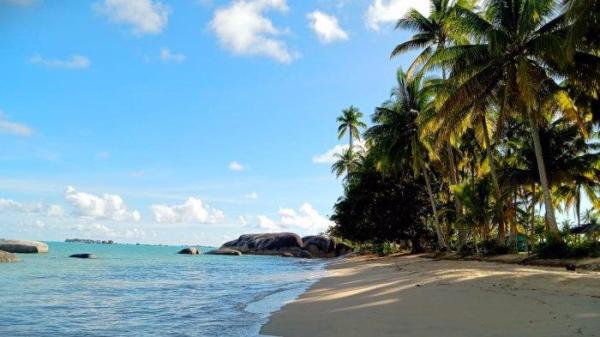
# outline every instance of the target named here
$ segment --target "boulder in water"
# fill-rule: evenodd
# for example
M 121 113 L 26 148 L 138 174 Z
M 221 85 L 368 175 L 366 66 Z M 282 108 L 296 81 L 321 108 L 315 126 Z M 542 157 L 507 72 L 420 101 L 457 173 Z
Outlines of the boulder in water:
M 242 235 L 237 239 L 226 243 L 220 248 L 227 248 L 237 250 L 244 254 L 269 255 L 275 255 L 280 256 L 284 253 L 288 253 L 296 257 L 301 257 L 308 258 L 313 256 L 302 247 L 302 241 L 300 237 L 293 233 L 267 233 L 265 234 L 248 234 Z
M 179 251 L 178 254 L 191 255 L 196 255 L 200 254 L 199 250 L 196 248 L 191 247 L 187 247 Z
M 48 246 L 44 243 L 36 241 L 22 240 L 0 240 L 0 250 L 11 253 L 48 253 Z
M 336 243 L 335 239 L 322 235 L 314 235 L 312 236 L 307 236 L 302 238 L 303 244 L 303 248 L 309 251 L 313 256 L 320 257 L 336 257 Z
M 72 258 L 87 259 L 96 259 L 96 257 L 94 254 L 88 253 L 79 253 L 77 254 L 73 254 L 68 257 Z
M 17 256 L 11 253 L 4 251 L 0 251 L 0 263 L 6 263 L 17 262 L 18 260 Z
M 242 254 L 240 251 L 232 249 L 224 248 L 220 248 L 222 249 L 212 250 L 207 252 L 204 254 L 215 255 L 220 255 L 237 256 L 241 256 Z

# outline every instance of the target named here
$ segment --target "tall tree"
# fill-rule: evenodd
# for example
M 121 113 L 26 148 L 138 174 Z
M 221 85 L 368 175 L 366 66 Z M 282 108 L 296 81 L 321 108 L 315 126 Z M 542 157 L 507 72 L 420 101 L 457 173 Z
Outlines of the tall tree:
M 409 68 L 407 73 L 411 76 L 437 51 L 442 50 L 452 43 L 461 43 L 466 41 L 462 27 L 460 13 L 473 8 L 473 0 L 430 0 L 430 13 L 428 17 L 413 9 L 397 22 L 396 29 L 405 29 L 413 31 L 414 35 L 408 40 L 396 46 L 390 56 L 394 57 L 412 50 L 417 49 L 421 51 Z M 449 179 L 452 185 L 458 185 L 460 181 L 453 148 L 449 138 L 445 143 L 448 166 Z M 461 216 L 462 206 L 458 198 L 454 198 L 456 213 L 457 217 Z M 442 79 L 446 81 L 446 67 L 442 65 Z
M 359 111 L 359 109 L 353 106 L 347 108 L 342 110 L 342 115 L 337 118 L 337 122 L 339 123 L 338 132 L 338 138 L 340 139 L 345 136 L 347 132 L 349 136 L 349 147 L 352 152 L 354 145 L 354 139 L 360 140 L 360 129 L 365 128 L 366 124 L 362 121 L 363 113 Z
M 369 151 L 376 156 L 380 169 L 391 172 L 405 172 L 412 169 L 415 175 L 423 175 L 429 200 L 433 215 L 433 221 L 439 247 L 444 250 L 448 248 L 441 226 L 433 188 L 431 169 L 428 164 L 427 155 L 423 141 L 420 137 L 419 127 L 417 120 L 420 113 L 432 108 L 432 97 L 423 84 L 422 74 L 410 78 L 400 69 L 397 74 L 398 86 L 395 90 L 396 94 L 392 100 L 377 108 L 373 118 L 374 125 L 367 130 L 365 134 L 369 147 Z
M 528 121 L 530 131 L 534 145 L 537 166 L 549 228 L 555 234 L 558 230 L 539 131 L 539 127 L 544 112 L 541 106 L 550 102 L 560 107 L 566 116 L 579 120 L 579 115 L 571 97 L 555 81 L 555 76 L 569 70 L 565 65 L 571 58 L 569 47 L 565 48 L 565 36 L 564 19 L 561 14 L 557 14 L 558 4 L 552 0 L 489 0 L 485 16 L 469 16 L 470 23 L 475 42 L 468 45 L 453 46 L 434 56 L 439 61 L 452 59 L 453 69 L 451 79 L 456 87 L 448 97 L 441 109 L 442 113 L 464 109 L 475 101 L 482 100 L 495 101 L 499 107 L 498 125 L 502 126 L 506 121 L 508 116 L 519 116 Z

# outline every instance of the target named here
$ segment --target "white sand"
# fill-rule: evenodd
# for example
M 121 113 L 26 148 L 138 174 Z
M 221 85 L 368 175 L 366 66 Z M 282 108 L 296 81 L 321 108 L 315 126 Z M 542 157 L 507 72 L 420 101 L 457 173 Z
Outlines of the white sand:
M 473 337 L 496 336 L 510 337 L 531 336 L 600 336 L 600 272 L 568 272 L 558 268 L 546 268 L 472 261 L 439 261 L 413 256 L 404 257 L 376 259 L 358 258 L 337 260 L 330 264 L 328 275 L 319 281 L 297 300 L 287 305 L 279 312 L 273 314 L 270 320 L 261 330 L 261 334 L 288 337 L 350 337 L 354 336 L 369 337 L 387 336 L 416 337 Z

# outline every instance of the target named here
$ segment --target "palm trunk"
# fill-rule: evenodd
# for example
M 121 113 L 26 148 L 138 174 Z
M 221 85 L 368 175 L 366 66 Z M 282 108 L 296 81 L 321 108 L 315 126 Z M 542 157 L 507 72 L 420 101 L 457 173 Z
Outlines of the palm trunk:
M 549 231 L 553 234 L 557 234 L 559 230 L 557 224 L 551 195 L 543 156 L 543 152 L 539 134 L 538 126 L 535 121 L 530 107 L 527 107 L 527 113 L 531 129 L 534 145 L 536 159 L 543 196 L 546 213 L 546 217 Z
M 581 204 L 581 187 L 579 184 L 576 188 L 576 209 L 577 225 L 578 227 L 581 226 L 581 218 L 580 214 Z
M 465 242 L 466 233 L 466 229 L 464 225 L 461 220 L 462 216 L 462 211 L 463 207 L 461 202 L 454 194 L 454 203 L 456 214 L 457 223 L 459 224 L 457 229 L 458 231 L 458 243 L 461 247 Z M 456 164 L 454 156 L 454 152 L 451 144 L 449 139 L 446 143 L 446 149 L 448 157 L 448 163 L 450 174 L 450 182 L 454 185 L 458 185 L 459 181 Z M 446 79 L 446 72 L 445 67 L 442 67 L 442 75 L 444 82 Z M 444 47 L 442 43 L 442 48 Z
M 504 242 L 505 234 L 505 228 L 504 217 L 502 213 L 501 204 L 502 206 L 501 200 L 502 196 L 498 181 L 495 158 L 494 156 L 486 121 L 485 116 L 480 116 L 483 131 L 484 135 L 484 139 L 486 148 L 486 153 L 490 167 L 490 171 L 492 179 L 492 183 L 494 191 L 494 195 L 496 199 L 497 203 L 497 211 L 499 223 L 498 224 L 498 239 L 500 242 Z
M 351 154 L 353 150 L 353 141 L 352 130 L 350 127 L 349 132 L 349 150 Z M 346 180 L 348 183 L 350 176 L 350 167 L 348 166 L 346 174 Z
M 434 225 L 438 241 L 438 246 L 439 244 L 441 250 L 447 249 L 447 247 L 440 224 L 436 205 L 435 204 L 433 193 L 429 176 L 427 170 L 421 162 L 422 161 L 418 160 L 420 168 L 425 180 L 427 192 L 429 197 L 432 209 L 434 220 Z

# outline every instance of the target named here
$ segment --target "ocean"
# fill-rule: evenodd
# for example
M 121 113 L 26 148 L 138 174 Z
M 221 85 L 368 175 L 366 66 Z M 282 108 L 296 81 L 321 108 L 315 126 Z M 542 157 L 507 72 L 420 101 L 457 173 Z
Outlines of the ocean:
M 20 262 L 0 264 L 0 337 L 61 336 L 111 336 L 245 336 L 259 336 L 260 326 L 266 322 L 270 313 L 277 310 L 286 302 L 292 300 L 304 291 L 319 277 L 324 268 L 324 261 L 264 256 L 225 256 L 203 255 L 190 256 L 175 254 L 183 247 L 139 245 L 105 245 L 50 242 L 48 254 L 19 255 Z M 67 258 L 73 253 L 94 253 L 98 258 L 94 260 Z

